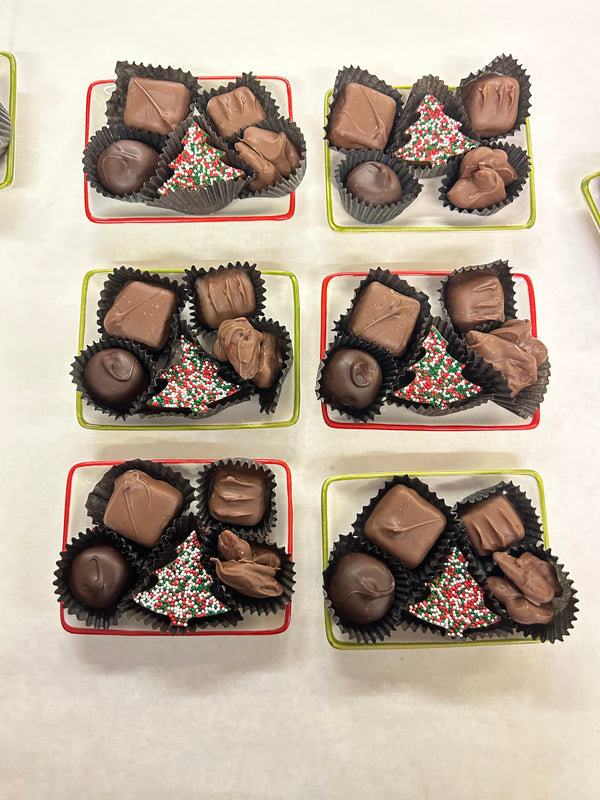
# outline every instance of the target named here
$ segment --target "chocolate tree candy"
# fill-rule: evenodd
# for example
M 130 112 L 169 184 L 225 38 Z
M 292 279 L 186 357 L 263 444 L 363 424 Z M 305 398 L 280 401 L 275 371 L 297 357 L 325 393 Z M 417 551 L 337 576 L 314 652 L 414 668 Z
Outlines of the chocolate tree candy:
M 501 283 L 493 271 L 485 269 L 478 269 L 455 273 L 449 277 L 444 286 L 443 293 L 444 305 L 455 328 L 462 333 L 471 329 L 477 325 L 489 322 L 503 322 L 505 317 L 504 312 L 504 294 Z
M 250 125 L 244 132 L 242 140 L 235 145 L 235 149 L 246 162 L 257 172 L 257 176 L 249 184 L 250 190 L 259 191 L 278 182 L 287 177 L 299 166 L 300 158 L 297 150 L 283 132 L 278 133 Z
M 252 125 L 259 123 L 265 119 L 265 112 L 260 102 L 249 88 L 242 86 L 229 92 L 214 96 L 209 101 L 207 105 L 207 111 L 220 136 L 228 138 L 238 131 Z
M 217 576 L 224 583 L 244 595 L 257 598 L 278 597 L 283 593 L 283 588 L 274 576 L 278 570 L 272 567 L 252 561 L 230 561 L 222 562 L 216 558 L 210 558 L 215 565 Z
M 525 552 L 516 559 L 505 552 L 494 552 L 493 557 L 494 561 L 498 564 L 505 575 L 520 591 L 528 600 L 537 605 L 548 603 L 555 597 L 562 595 L 562 590 L 553 565 L 529 552 Z
M 465 85 L 462 90 L 461 95 L 462 102 L 472 127 L 477 136 L 482 137 L 498 136 L 508 132 L 514 127 L 517 118 L 520 88 L 517 80 L 512 77 L 488 73 Z
M 469 151 L 466 153 L 461 161 L 459 175 L 461 177 L 469 177 L 474 174 L 477 170 L 486 169 L 491 169 L 498 173 L 502 179 L 504 184 L 508 185 L 518 178 L 517 173 L 508 160 L 508 155 L 506 151 L 500 148 L 491 148 L 483 146 Z
M 370 624 L 382 618 L 390 609 L 394 601 L 395 593 L 395 582 L 392 573 L 382 561 L 370 555 L 361 553 L 351 553 L 342 557 L 336 564 L 326 587 L 326 591 L 336 613 L 341 619 L 358 624 Z
M 106 507 L 103 520 L 106 526 L 144 547 L 150 548 L 155 545 L 166 528 L 178 514 L 183 504 L 183 496 L 179 490 L 166 481 L 158 480 L 139 470 L 129 470 L 121 475 L 115 480 L 113 492 Z
M 97 171 L 100 182 L 107 191 L 115 195 L 120 196 L 138 191 L 144 183 L 154 175 L 158 167 L 159 155 L 153 148 L 139 141 L 125 139 L 113 143 L 100 154 L 97 163 Z
M 391 132 L 396 111 L 396 102 L 392 97 L 358 83 L 352 82 L 343 89 L 336 100 L 329 119 L 329 140 L 332 145 L 347 149 L 371 149 L 384 150 Z
M 410 569 L 418 567 L 446 527 L 447 521 L 444 514 L 421 496 L 413 489 L 402 484 L 397 484 L 387 491 L 379 501 L 371 513 L 364 526 L 364 532 L 367 538 L 382 549 L 394 556 L 405 566 Z
M 391 168 L 383 163 L 372 161 L 368 161 L 360 164 L 351 171 L 346 179 L 345 188 L 351 195 L 360 201 L 375 205 L 386 205 L 395 203 L 402 198 L 402 189 L 399 178 Z
M 160 285 L 143 281 L 128 281 L 119 293 L 104 319 L 103 325 L 106 333 L 139 342 L 154 350 L 161 350 L 165 345 L 169 337 L 172 315 L 176 312 L 177 300 L 174 292 Z
M 479 210 L 487 208 L 506 199 L 505 185 L 500 175 L 493 170 L 485 168 L 477 170 L 467 177 L 459 178 L 447 192 L 447 197 L 457 208 Z
M 366 340 L 382 346 L 396 356 L 402 355 L 405 351 L 414 329 L 420 310 L 420 304 L 416 299 L 402 294 L 377 281 L 372 281 L 361 291 L 355 303 L 349 319 L 349 327 L 352 333 Z
M 110 546 L 92 546 L 81 551 L 72 561 L 68 580 L 72 593 L 81 603 L 99 609 L 103 609 L 113 605 L 122 597 L 130 582 L 132 574 L 130 567 L 122 553 Z
M 214 356 L 222 361 L 228 361 L 244 380 L 250 380 L 260 388 L 266 388 L 272 385 L 281 372 L 283 365 L 283 359 L 275 335 L 271 333 L 264 333 L 256 330 L 246 318 L 227 319 L 219 325 L 218 335 L 214 347 Z
M 223 321 L 252 314 L 256 308 L 256 301 L 254 288 L 248 273 L 243 269 L 233 268 L 210 273 L 202 276 L 195 281 L 194 288 L 195 306 L 199 317 L 203 324 L 211 328 L 218 328 Z
M 506 549 L 522 539 L 525 532 L 523 523 L 515 508 L 504 495 L 499 494 L 466 506 L 458 510 L 459 515 L 467 531 L 470 543 L 477 554 L 481 556 L 489 556 L 495 551 Z
M 362 350 L 347 348 L 340 348 L 332 353 L 328 358 L 324 366 L 320 384 L 320 388 L 326 402 L 341 406 L 359 410 L 369 407 L 377 399 L 382 383 L 382 372 L 378 362 L 372 355 Z
M 84 371 L 84 383 L 91 397 L 99 403 L 117 411 L 126 411 L 131 407 L 135 399 L 145 392 L 148 387 L 148 379 L 140 362 L 131 352 L 118 348 L 108 348 L 93 355 L 86 365 Z
M 547 624 L 554 618 L 554 610 L 551 603 L 545 603 L 538 605 L 531 602 L 520 592 L 518 588 L 507 579 L 499 576 L 490 576 L 487 581 L 490 591 L 505 607 L 508 614 L 514 621 L 524 625 L 541 624 Z
M 133 76 L 129 81 L 124 112 L 124 124 L 129 126 L 168 135 L 173 131 L 175 127 L 187 117 L 190 103 L 190 92 L 183 83 Z
M 247 526 L 257 525 L 264 517 L 268 510 L 270 491 L 268 474 L 261 470 L 257 470 L 245 465 L 225 465 L 217 468 L 213 471 L 212 482 L 208 500 L 208 510 L 212 517 L 220 521 L 234 525 Z

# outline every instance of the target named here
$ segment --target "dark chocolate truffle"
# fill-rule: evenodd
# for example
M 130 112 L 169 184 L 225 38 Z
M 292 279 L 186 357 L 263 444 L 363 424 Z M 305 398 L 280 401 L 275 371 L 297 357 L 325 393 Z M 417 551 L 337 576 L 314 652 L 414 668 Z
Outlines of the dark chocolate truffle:
M 516 558 L 504 552 L 494 552 L 493 559 L 500 567 L 505 576 L 513 583 L 528 600 L 537 605 L 548 603 L 555 597 L 562 595 L 562 589 L 558 580 L 554 566 L 548 562 L 528 551 Z
M 352 333 L 385 348 L 395 356 L 401 356 L 405 351 L 414 329 L 420 310 L 420 302 L 414 298 L 404 295 L 377 281 L 372 281 L 360 293 L 355 303 L 349 319 L 349 327 Z
M 516 171 L 508 161 L 508 155 L 506 151 L 500 148 L 492 148 L 481 146 L 467 152 L 461 160 L 459 174 L 460 177 L 468 177 L 478 170 L 483 169 L 491 169 L 498 173 L 502 179 L 504 184 L 508 185 L 518 178 Z
M 256 310 L 256 300 L 254 288 L 248 273 L 244 270 L 235 268 L 205 274 L 196 280 L 194 287 L 195 306 L 201 322 L 208 327 L 217 329 L 224 320 L 250 315 Z
M 244 595 L 258 598 L 277 597 L 283 594 L 283 587 L 275 578 L 276 568 L 252 561 L 234 560 L 222 562 L 216 558 L 210 558 L 215 565 L 217 576 L 223 583 Z
M 397 174 L 388 165 L 374 161 L 368 161 L 361 163 L 350 172 L 346 180 L 345 187 L 350 194 L 360 201 L 375 205 L 387 205 L 395 203 L 402 198 L 402 188 Z
M 212 481 L 208 499 L 208 510 L 212 517 L 218 520 L 232 525 L 247 526 L 254 526 L 261 522 L 269 510 L 270 482 L 267 473 L 262 470 L 257 470 L 245 465 L 225 465 L 216 468 L 213 472 Z
M 165 135 L 169 135 L 179 123 L 183 121 L 188 115 L 190 100 L 190 92 L 183 83 L 133 76 L 129 81 L 124 112 L 124 125 L 155 132 Z
M 106 526 L 144 547 L 151 548 L 157 543 L 164 531 L 177 515 L 183 504 L 183 496 L 179 490 L 166 481 L 156 479 L 139 470 L 128 470 L 115 480 L 113 491 L 105 510 L 103 520 Z
M 104 319 L 103 326 L 107 333 L 140 342 L 153 350 L 161 350 L 165 345 L 169 337 L 172 315 L 176 312 L 177 298 L 173 291 L 157 284 L 143 281 L 129 281 L 118 294 Z
M 273 384 L 281 372 L 283 365 L 283 360 L 276 337 L 273 333 L 266 333 L 256 330 L 247 319 L 243 318 L 227 319 L 219 325 L 218 334 L 214 347 L 214 354 L 217 359 L 229 362 L 240 376 L 245 380 L 250 380 L 260 388 L 267 388 Z
M 364 533 L 369 540 L 398 559 L 407 568 L 412 569 L 419 566 L 446 527 L 447 520 L 444 514 L 421 496 L 413 489 L 402 484 L 397 484 L 388 490 L 379 501 L 371 513 L 364 526 Z
M 445 283 L 443 290 L 444 305 L 454 327 L 463 334 L 478 325 L 490 322 L 503 322 L 505 318 L 504 309 L 504 292 L 499 279 L 493 271 L 485 269 L 479 269 L 453 273 Z
M 467 177 L 460 177 L 447 192 L 447 196 L 451 203 L 459 209 L 481 210 L 502 202 L 506 199 L 506 192 L 505 185 L 500 175 L 492 169 L 478 169 Z
M 349 348 L 340 348 L 332 353 L 327 359 L 323 369 L 320 385 L 321 392 L 326 402 L 345 407 L 360 410 L 368 407 L 377 399 L 382 383 L 382 373 L 379 363 L 371 354 L 361 350 Z
M 84 371 L 84 383 L 91 397 L 100 404 L 117 411 L 126 411 L 131 407 L 135 399 L 145 392 L 148 387 L 148 379 L 140 362 L 137 357 L 128 351 L 118 348 L 108 348 L 93 355 L 86 365 Z
M 283 132 L 278 133 L 250 125 L 244 132 L 242 140 L 235 145 L 235 149 L 246 162 L 256 171 L 257 175 L 249 184 L 249 188 L 253 191 L 259 191 L 275 184 L 288 177 L 299 166 L 300 158 L 297 150 Z
M 154 175 L 158 167 L 159 155 L 153 148 L 139 141 L 125 139 L 113 143 L 102 152 L 98 158 L 97 167 L 98 178 L 105 189 L 112 194 L 119 196 L 138 191 L 144 183 Z
M 340 93 L 335 102 L 329 118 L 329 140 L 332 145 L 347 149 L 369 149 L 384 150 L 391 132 L 396 111 L 396 101 L 388 95 L 358 83 L 350 82 Z
M 335 566 L 325 589 L 336 613 L 343 620 L 358 624 L 371 624 L 384 617 L 393 605 L 395 594 L 395 582 L 392 573 L 382 561 L 370 555 L 362 553 L 351 553 L 342 557 Z
M 251 125 L 255 125 L 265 119 L 265 112 L 260 102 L 249 88 L 241 86 L 229 92 L 213 96 L 207 103 L 207 111 L 220 136 L 228 138 L 238 131 Z
M 525 535 L 524 525 L 515 508 L 504 495 L 499 494 L 475 503 L 467 505 L 459 509 L 458 513 L 467 531 L 470 543 L 477 554 L 481 556 L 489 556 L 495 551 L 506 549 L 521 540 Z
M 475 134 L 480 137 L 489 137 L 502 135 L 512 130 L 516 121 L 518 110 L 520 88 L 517 80 L 512 77 L 490 73 L 481 76 L 463 87 L 461 94 L 461 100 Z
M 68 582 L 73 594 L 81 603 L 99 609 L 103 609 L 113 605 L 122 597 L 131 579 L 131 569 L 124 555 L 112 546 L 92 546 L 81 551 L 73 560 L 70 570 Z

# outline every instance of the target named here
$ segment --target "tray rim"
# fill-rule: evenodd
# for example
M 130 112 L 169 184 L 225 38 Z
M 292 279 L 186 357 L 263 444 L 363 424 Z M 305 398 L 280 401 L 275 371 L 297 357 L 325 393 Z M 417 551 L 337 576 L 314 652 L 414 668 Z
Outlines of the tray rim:
M 15 56 L 10 51 L 0 51 L 0 56 L 7 58 L 9 65 L 10 84 L 8 113 L 11 120 L 12 132 L 6 155 L 6 173 L 4 179 L 0 185 L 0 190 L 7 188 L 13 183 L 15 170 L 15 158 L 16 136 L 15 126 L 16 124 L 16 105 L 17 83 L 17 64 Z
M 136 637 L 140 636 L 173 637 L 171 633 L 152 630 L 134 631 L 116 628 L 107 630 L 91 628 L 82 628 L 70 625 L 67 621 L 62 602 L 61 601 L 59 615 L 62 628 L 68 633 L 76 635 L 125 636 Z M 72 486 L 75 473 L 79 468 L 116 465 L 130 459 L 115 460 L 83 461 L 72 465 L 68 472 L 65 493 L 65 501 L 63 522 L 62 551 L 67 544 L 70 515 Z M 236 631 L 238 630 L 218 630 L 210 629 L 186 633 L 183 638 L 203 636 L 248 636 L 277 635 L 287 631 L 291 622 L 291 601 L 286 606 L 282 625 L 275 629 Z M 293 510 L 291 469 L 285 461 L 278 459 L 252 459 L 258 463 L 280 466 L 285 470 L 286 479 L 288 525 L 287 546 L 288 552 L 293 559 Z M 147 459 L 165 464 L 202 464 L 211 463 L 220 459 Z
M 545 548 L 549 546 L 547 518 L 543 480 L 537 471 L 524 468 L 518 469 L 499 468 L 490 470 L 450 470 L 367 473 L 351 473 L 331 476 L 324 481 L 321 488 L 321 515 L 323 572 L 327 567 L 329 555 L 329 532 L 327 515 L 328 505 L 328 491 L 331 484 L 342 481 L 380 479 L 388 479 L 400 474 L 418 478 L 437 477 L 457 477 L 473 475 L 488 475 L 493 476 L 524 475 L 534 478 L 539 492 L 539 507 L 535 510 L 540 514 Z M 338 639 L 334 633 L 332 620 L 324 601 L 325 628 L 327 640 L 332 648 L 339 650 L 411 650 L 500 645 L 529 644 L 540 644 L 540 640 L 528 638 L 508 639 L 491 639 L 455 642 L 447 641 L 441 636 L 439 642 L 406 642 L 379 642 L 372 644 L 359 643 Z
M 594 200 L 589 187 L 590 182 L 600 176 L 600 170 L 585 177 L 581 183 L 581 189 L 585 199 L 589 207 L 597 226 L 600 228 L 600 211 Z

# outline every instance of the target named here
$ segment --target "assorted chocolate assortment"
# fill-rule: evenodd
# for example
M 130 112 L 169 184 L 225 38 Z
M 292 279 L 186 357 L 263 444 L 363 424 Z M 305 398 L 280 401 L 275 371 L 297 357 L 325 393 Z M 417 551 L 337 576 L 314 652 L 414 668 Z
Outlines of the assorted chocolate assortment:
M 183 633 L 208 627 L 234 627 L 248 613 L 273 613 L 286 607 L 293 593 L 294 567 L 290 554 L 269 539 L 276 525 L 275 478 L 270 468 L 256 462 L 236 459 L 211 463 L 199 471 L 196 488 L 178 469 L 162 463 L 136 460 L 115 465 L 102 476 L 87 498 L 86 509 L 94 527 L 74 538 L 60 555 L 55 574 L 56 591 L 66 610 L 91 627 L 108 629 L 117 626 L 120 617 L 134 618 L 153 628 L 172 633 Z M 220 518 L 235 520 L 233 529 L 223 528 L 212 511 L 207 514 L 215 488 L 219 493 Z
M 255 265 L 237 263 L 208 269 L 189 268 L 181 280 L 124 267 L 116 269 L 107 276 L 98 307 L 98 324 L 101 338 L 84 349 L 74 361 L 71 375 L 85 401 L 110 416 L 125 419 L 134 414 L 151 416 L 176 414 L 204 418 L 234 404 L 257 398 L 260 412 L 270 414 L 276 409 L 282 385 L 293 359 L 292 343 L 286 328 L 263 314 L 267 300 L 264 281 Z
M 440 301 L 444 316 L 431 316 L 430 299 L 395 274 L 381 268 L 373 269 L 357 287 L 349 309 L 334 324 L 335 337 L 326 350 L 317 379 L 317 396 L 334 410 L 356 422 L 368 423 L 380 414 L 385 403 L 412 409 L 417 415 L 442 416 L 492 402 L 525 419 L 533 416 L 543 400 L 550 374 L 547 348 L 532 334 L 530 320 L 518 319 L 513 276 L 507 261 L 496 262 L 457 269 L 441 278 Z
M 390 479 L 357 515 L 350 534 L 343 535 L 334 543 L 324 575 L 325 600 L 332 619 L 350 639 L 370 644 L 384 640 L 397 629 L 436 633 L 457 640 L 488 638 L 506 638 L 518 632 L 528 637 L 554 642 L 568 635 L 577 611 L 576 593 L 565 569 L 544 545 L 543 530 L 533 504 L 522 489 L 513 483 L 502 482 L 466 497 L 451 509 L 421 480 L 404 475 Z
M 117 62 L 115 89 L 106 105 L 107 125 L 93 135 L 85 148 L 83 160 L 85 176 L 93 188 L 105 196 L 193 215 L 208 215 L 217 212 L 237 198 L 286 196 L 296 190 L 303 177 L 306 167 L 306 146 L 302 132 L 293 121 L 282 116 L 266 87 L 251 74 L 245 74 L 228 85 L 208 90 L 191 73 L 178 69 Z
M 366 224 L 380 225 L 393 219 L 417 198 L 422 186 L 417 179 L 444 176 L 439 195 L 443 206 L 455 211 L 488 215 L 500 211 L 520 194 L 528 178 L 530 167 L 529 157 L 522 148 L 498 140 L 512 135 L 524 125 L 529 114 L 530 96 L 530 78 L 513 57 L 502 55 L 462 81 L 454 92 L 439 78 L 428 74 L 414 83 L 406 99 L 391 85 L 361 68 L 345 67 L 337 73 L 324 134 L 330 148 L 343 154 L 333 171 L 343 207 L 349 215 Z

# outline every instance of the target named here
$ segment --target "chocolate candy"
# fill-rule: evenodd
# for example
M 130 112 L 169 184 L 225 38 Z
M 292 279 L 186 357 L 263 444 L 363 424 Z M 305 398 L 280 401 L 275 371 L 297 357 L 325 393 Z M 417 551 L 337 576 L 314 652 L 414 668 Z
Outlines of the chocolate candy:
M 148 387 L 148 379 L 140 362 L 131 352 L 118 348 L 108 348 L 93 355 L 85 366 L 83 378 L 86 387 L 91 397 L 100 404 L 117 411 L 126 411 L 131 407 L 135 399 L 145 392 Z
M 385 348 L 396 356 L 402 355 L 405 351 L 414 329 L 420 310 L 420 305 L 417 299 L 402 294 L 377 281 L 372 281 L 361 291 L 355 303 L 349 319 L 349 327 L 352 333 Z
M 238 131 L 252 125 L 259 123 L 265 119 L 265 112 L 260 102 L 249 88 L 242 86 L 229 92 L 214 96 L 208 101 L 207 111 L 220 136 L 228 138 Z
M 482 137 L 498 136 L 509 132 L 514 126 L 517 118 L 520 88 L 517 80 L 512 77 L 489 73 L 482 76 L 464 86 L 461 93 L 462 102 L 472 127 L 477 136 Z
M 489 556 L 495 551 L 506 549 L 522 539 L 525 533 L 523 523 L 515 508 L 504 495 L 498 494 L 476 503 L 467 505 L 459 509 L 458 513 L 467 531 L 470 543 L 477 554 L 481 556 Z
M 505 318 L 504 309 L 504 294 L 502 286 L 497 276 L 493 271 L 485 269 L 460 271 L 450 276 L 444 285 L 443 292 L 444 304 L 452 323 L 457 330 L 463 333 L 482 323 L 495 322 L 503 322 Z
M 388 165 L 374 161 L 368 161 L 360 164 L 351 171 L 346 179 L 345 188 L 351 195 L 360 201 L 375 205 L 387 205 L 395 203 L 402 198 L 402 188 L 397 174 Z
M 257 470 L 245 465 L 224 465 L 213 470 L 212 483 L 208 499 L 208 510 L 212 517 L 222 522 L 242 526 L 253 526 L 260 523 L 269 509 L 270 484 L 267 473 L 262 470 Z
M 385 616 L 393 604 L 395 595 L 395 582 L 392 573 L 382 561 L 370 555 L 362 553 L 351 553 L 342 557 L 336 564 L 326 587 L 328 596 L 337 615 L 343 620 L 357 624 L 371 624 Z
M 469 177 L 459 178 L 447 192 L 447 197 L 454 206 L 462 209 L 481 210 L 492 206 L 497 203 L 503 202 L 506 198 L 506 192 L 505 185 L 500 175 L 491 169 L 480 169 L 472 173 Z
M 195 307 L 201 322 L 208 327 L 217 329 L 224 320 L 250 315 L 256 310 L 256 300 L 254 288 L 248 273 L 243 269 L 233 268 L 205 274 L 195 281 L 194 288 Z
M 243 139 L 235 145 L 235 149 L 246 162 L 257 172 L 257 176 L 249 184 L 249 188 L 253 191 L 259 191 L 275 184 L 288 177 L 299 166 L 300 158 L 297 150 L 283 132 L 278 133 L 250 125 L 244 132 Z
M 461 161 L 459 173 L 459 177 L 469 177 L 474 174 L 477 170 L 486 169 L 493 169 L 502 179 L 504 184 L 508 185 L 518 178 L 517 173 L 508 160 L 508 155 L 506 151 L 500 148 L 492 148 L 481 146 L 467 152 Z
M 103 326 L 107 333 L 140 342 L 153 350 L 160 350 L 166 345 L 170 332 L 172 315 L 176 312 L 177 298 L 173 291 L 157 284 L 143 281 L 129 281 L 118 294 L 104 319 Z
M 410 569 L 418 567 L 446 527 L 447 521 L 444 514 L 421 496 L 413 489 L 402 484 L 397 484 L 387 491 L 373 509 L 364 526 L 364 533 L 369 540 L 398 559 L 403 565 Z
M 358 83 L 353 82 L 346 85 L 337 98 L 329 118 L 329 140 L 332 145 L 347 149 L 360 149 L 364 148 L 381 150 L 385 148 L 391 132 L 396 111 L 396 102 L 392 97 Z
M 190 103 L 190 92 L 183 83 L 133 76 L 129 81 L 124 112 L 124 121 L 125 125 L 159 133 L 165 135 L 169 135 L 179 123 L 187 117 Z
M 340 348 L 332 353 L 327 359 L 323 369 L 320 385 L 320 389 L 326 402 L 345 407 L 360 410 L 368 407 L 377 399 L 382 383 L 382 372 L 378 362 L 372 355 L 362 350 L 347 348 Z
M 210 558 L 215 565 L 217 576 L 224 583 L 244 595 L 259 598 L 277 597 L 283 594 L 283 588 L 274 576 L 278 570 L 272 567 L 252 561 L 237 561 L 233 560 L 222 562 L 216 558 Z
M 144 183 L 150 179 L 156 172 L 159 160 L 159 153 L 149 146 L 140 141 L 124 139 L 113 143 L 106 148 L 100 155 L 97 162 L 97 169 L 98 177 L 103 187 L 109 192 L 115 195 L 120 196 L 138 191 Z
M 528 625 L 539 624 L 546 625 L 554 618 L 554 609 L 551 603 L 545 603 L 538 605 L 531 602 L 520 592 L 518 588 L 507 579 L 499 576 L 489 576 L 487 583 L 491 592 L 505 607 L 508 614 L 513 620 L 521 624 Z
M 218 551 L 225 561 L 238 560 L 251 561 L 274 568 L 277 570 L 281 567 L 281 558 L 274 548 L 264 545 L 248 542 L 235 535 L 232 531 L 226 530 L 221 532 L 218 538 Z
M 244 380 L 250 380 L 260 388 L 267 388 L 273 384 L 281 372 L 283 365 L 283 359 L 275 335 L 271 333 L 264 333 L 256 330 L 246 318 L 227 319 L 219 325 L 218 335 L 214 347 L 214 356 L 222 361 L 228 361 Z
M 562 590 L 553 565 L 529 552 L 525 552 L 517 558 L 511 556 L 507 553 L 501 552 L 494 552 L 493 558 L 507 578 L 513 583 L 528 600 L 537 605 L 548 603 L 555 597 L 562 595 Z
M 124 555 L 112 546 L 91 546 L 82 551 L 72 560 L 68 581 L 73 595 L 82 603 L 94 608 L 103 609 L 113 605 L 122 597 L 131 580 L 132 571 Z
M 115 480 L 113 491 L 105 510 L 103 521 L 106 526 L 144 547 L 151 548 L 156 544 L 164 531 L 178 514 L 183 504 L 183 496 L 179 490 L 168 482 L 156 479 L 139 470 L 128 470 Z

